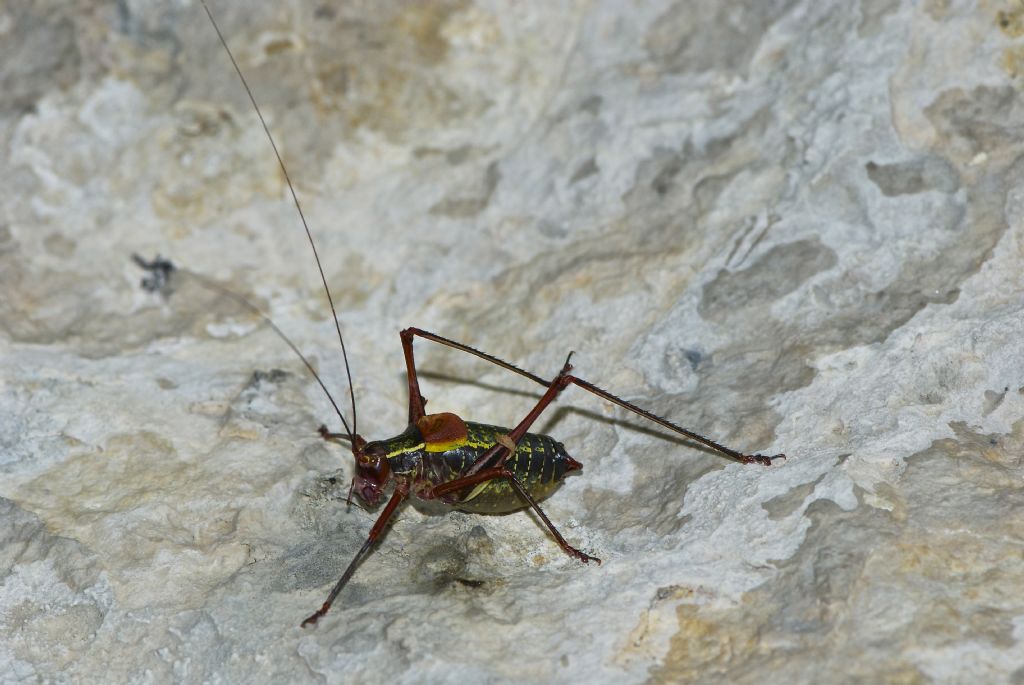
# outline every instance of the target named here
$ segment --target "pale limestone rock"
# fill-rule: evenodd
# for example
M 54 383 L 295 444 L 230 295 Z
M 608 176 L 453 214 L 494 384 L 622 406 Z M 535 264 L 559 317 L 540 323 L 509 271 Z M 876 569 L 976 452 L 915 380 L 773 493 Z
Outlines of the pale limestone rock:
M 1024 439 L 1024 116 L 1018 78 L 1024 54 L 1024 17 L 1017 3 L 830 1 L 489 3 L 481 2 L 326 4 L 301 1 L 214 6 L 279 142 L 315 233 L 352 355 L 361 433 L 373 439 L 400 432 L 407 412 L 398 329 L 413 324 L 470 343 L 547 377 L 573 348 L 579 375 L 727 444 L 791 457 L 771 470 L 724 463 L 574 390 L 540 424 L 586 466 L 544 505 L 570 541 L 604 558 L 599 568 L 568 560 L 530 516 L 482 517 L 407 508 L 316 630 L 299 629 L 367 535 L 372 515 L 344 505 L 352 458 L 315 435 L 333 411 L 293 354 L 255 317 L 193 276 L 207 276 L 256 302 L 312 357 L 344 408 L 343 370 L 309 250 L 264 135 L 200 5 L 194 3 L 14 3 L 0 9 L 0 132 L 4 143 L 0 257 L 0 665 L 3 682 L 821 682 L 1015 682 L 1024 677 L 1022 443 Z M 527 412 L 536 388 L 463 355 L 418 344 L 429 407 L 507 426 Z M 166 297 L 142 291 L 130 254 L 165 255 L 181 267 Z

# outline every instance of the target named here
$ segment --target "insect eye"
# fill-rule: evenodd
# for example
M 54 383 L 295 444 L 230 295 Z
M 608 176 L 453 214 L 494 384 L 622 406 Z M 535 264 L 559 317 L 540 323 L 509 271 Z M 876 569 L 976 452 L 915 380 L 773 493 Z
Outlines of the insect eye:
M 356 452 L 357 460 L 360 466 L 376 468 L 381 460 L 385 457 L 385 451 L 380 445 L 371 443 L 363 449 Z

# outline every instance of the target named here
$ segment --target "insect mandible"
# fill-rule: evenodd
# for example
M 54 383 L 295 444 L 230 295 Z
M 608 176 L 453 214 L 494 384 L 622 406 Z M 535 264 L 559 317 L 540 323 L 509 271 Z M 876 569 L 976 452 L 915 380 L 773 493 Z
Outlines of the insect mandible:
M 205 278 L 208 285 L 237 300 L 265 319 L 296 353 L 325 392 L 341 422 L 344 432 L 333 433 L 322 425 L 319 432 L 324 439 L 348 441 L 356 466 L 350 492 L 371 507 L 378 505 L 392 486 L 391 494 L 363 543 L 319 609 L 302 622 L 302 627 L 313 625 L 326 613 L 359 566 L 380 539 L 393 515 L 408 498 L 436 501 L 465 512 L 497 514 L 532 508 L 564 552 L 584 563 L 601 561 L 569 544 L 537 503 L 552 493 L 566 475 L 583 467 L 567 453 L 563 445 L 549 436 L 528 432 L 533 424 L 562 391 L 571 385 L 579 387 L 726 457 L 742 463 L 768 466 L 785 455 L 766 456 L 739 452 L 656 415 L 572 374 L 571 355 L 553 378 L 545 379 L 473 347 L 412 326 L 401 331 L 400 337 L 405 360 L 409 395 L 408 425 L 398 436 L 369 442 L 357 432 L 356 404 L 350 367 L 341 328 L 312 234 L 280 153 L 255 98 L 206 1 L 201 2 L 255 110 L 279 164 L 309 242 L 334 319 L 344 361 L 351 404 L 351 424 L 307 358 L 269 318 L 248 302 Z M 474 355 L 543 386 L 546 390 L 528 414 L 511 429 L 466 421 L 452 413 L 427 414 L 420 390 L 412 345 L 417 337 Z M 136 257 L 141 267 L 167 272 L 170 263 L 159 259 L 147 263 Z

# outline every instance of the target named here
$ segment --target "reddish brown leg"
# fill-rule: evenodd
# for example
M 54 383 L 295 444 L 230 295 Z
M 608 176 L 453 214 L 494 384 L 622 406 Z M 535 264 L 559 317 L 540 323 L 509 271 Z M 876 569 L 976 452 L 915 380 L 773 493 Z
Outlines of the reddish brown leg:
M 368 554 L 386 527 L 391 517 L 407 495 L 407 491 L 402 488 L 397 488 L 369 533 L 367 539 L 329 594 L 327 599 L 317 611 L 302 622 L 301 626 L 305 627 L 316 624 L 319 619 L 326 614 L 337 596 L 350 579 L 361 562 Z
M 545 386 L 551 385 L 549 381 L 529 372 L 519 368 L 512 364 L 469 346 L 422 329 L 411 327 L 402 331 L 403 344 L 408 340 L 408 345 L 411 350 L 412 338 L 416 336 L 465 352 L 530 379 L 539 384 Z M 411 354 L 406 357 L 411 358 Z
M 559 545 L 566 554 L 585 563 L 592 561 L 601 564 L 601 559 L 586 554 L 578 549 L 569 545 L 544 512 L 539 505 L 513 473 L 501 466 L 496 466 L 469 476 L 463 477 L 432 488 L 432 496 L 436 497 L 457 492 L 481 483 L 500 478 L 506 478 L 520 495 L 539 516 Z
M 325 440 L 342 440 L 351 441 L 351 436 L 345 433 L 338 433 L 330 432 L 326 425 L 322 424 L 318 430 L 319 435 Z
M 570 375 L 566 375 L 557 380 L 565 385 L 573 384 L 623 408 L 656 423 L 669 430 L 705 446 L 726 457 L 745 464 L 755 463 L 770 466 L 775 459 L 786 459 L 784 454 L 766 456 L 758 454 L 750 455 L 727 447 L 711 439 L 684 428 L 612 394 L 582 379 Z M 403 346 L 406 350 L 407 367 L 410 371 L 410 389 L 415 385 L 418 398 L 418 384 L 415 380 L 415 371 L 412 365 L 412 337 L 417 336 L 468 353 L 525 377 L 541 385 L 550 387 L 554 381 L 546 380 L 511 364 L 474 348 L 421 329 L 410 328 L 402 331 Z
M 572 367 L 568 357 L 564 366 L 543 396 L 525 418 L 509 433 L 507 437 L 481 455 L 467 470 L 464 476 L 432 488 L 432 495 L 438 497 L 448 494 L 461 492 L 475 485 L 499 478 L 505 478 L 526 502 L 539 516 L 563 550 L 569 555 L 586 563 L 593 561 L 600 563 L 599 559 L 586 554 L 568 544 L 521 482 L 504 465 L 515 447 L 540 415 L 566 385 L 565 380 Z
M 407 370 L 407 374 L 409 393 L 409 423 L 413 424 L 425 415 L 425 398 L 421 395 L 415 365 L 413 349 L 413 337 L 419 330 L 410 328 L 404 330 L 400 333 Z
M 572 353 L 570 353 L 556 378 L 550 382 L 547 390 L 534 407 L 520 423 L 513 429 L 509 433 L 506 441 L 501 441 L 482 454 L 466 471 L 464 475 L 469 476 L 491 467 L 503 466 L 512 453 L 511 449 L 502 442 L 510 442 L 517 445 L 540 415 L 566 386 L 566 379 L 572 377 L 568 375 L 572 368 L 570 361 Z

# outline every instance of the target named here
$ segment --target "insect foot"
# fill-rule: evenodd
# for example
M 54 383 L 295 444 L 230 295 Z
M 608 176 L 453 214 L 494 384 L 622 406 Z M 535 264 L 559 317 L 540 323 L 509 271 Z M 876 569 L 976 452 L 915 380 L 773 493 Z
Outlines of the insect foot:
M 756 455 L 745 455 L 741 460 L 742 463 L 757 463 L 766 466 L 771 466 L 774 460 L 780 459 L 785 461 L 787 458 L 785 454 L 780 453 L 772 456 Z
M 576 558 L 585 564 L 587 564 L 592 561 L 601 566 L 601 559 L 587 554 L 575 548 L 570 547 L 568 551 L 570 555 Z

